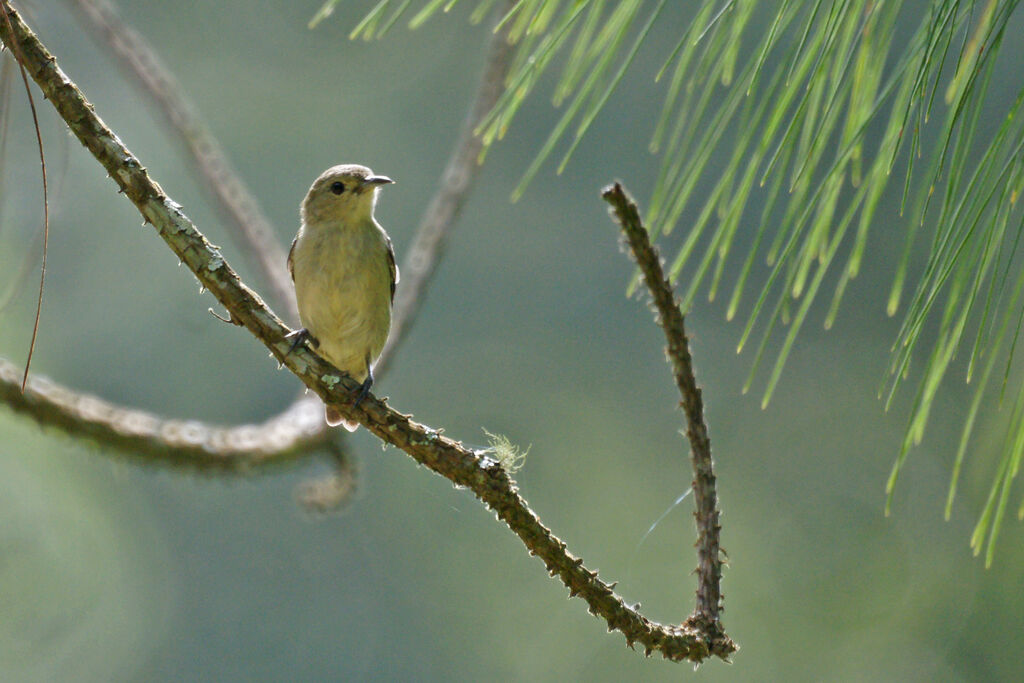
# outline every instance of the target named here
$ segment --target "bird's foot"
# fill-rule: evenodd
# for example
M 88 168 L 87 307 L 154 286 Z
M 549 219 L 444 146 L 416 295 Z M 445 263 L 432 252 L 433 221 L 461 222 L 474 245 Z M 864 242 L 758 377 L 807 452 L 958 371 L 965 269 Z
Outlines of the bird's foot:
M 363 400 L 368 396 L 373 383 L 373 378 L 371 374 L 363 381 L 353 404 L 353 407 L 358 407 Z
M 283 359 L 290 355 L 304 342 L 308 342 L 312 350 L 319 346 L 318 340 L 305 328 L 300 328 L 285 335 L 285 339 L 292 339 L 291 344 L 279 364 L 279 370 L 283 365 Z
M 285 356 L 292 354 L 303 342 L 308 341 L 312 349 L 316 349 L 319 345 L 318 340 L 305 328 L 300 328 L 285 335 L 285 339 L 293 340 Z

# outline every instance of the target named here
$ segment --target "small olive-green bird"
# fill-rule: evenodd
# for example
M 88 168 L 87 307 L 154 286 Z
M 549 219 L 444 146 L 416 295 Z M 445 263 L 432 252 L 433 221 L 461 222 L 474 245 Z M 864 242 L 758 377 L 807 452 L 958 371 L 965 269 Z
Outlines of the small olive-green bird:
M 379 187 L 393 182 L 390 178 L 374 174 L 369 168 L 359 165 L 339 165 L 326 170 L 311 186 L 301 205 L 301 224 L 288 255 L 288 265 L 295 287 L 299 316 L 303 328 L 294 332 L 293 348 L 306 339 L 327 360 L 362 384 L 355 401 L 356 405 L 366 397 L 373 383 L 373 367 L 383 349 L 389 333 L 394 294 L 399 275 L 390 238 L 373 216 Z M 334 406 L 326 405 L 326 422 L 332 426 L 341 424 L 351 431 L 356 430 L 356 423 L 345 420 Z

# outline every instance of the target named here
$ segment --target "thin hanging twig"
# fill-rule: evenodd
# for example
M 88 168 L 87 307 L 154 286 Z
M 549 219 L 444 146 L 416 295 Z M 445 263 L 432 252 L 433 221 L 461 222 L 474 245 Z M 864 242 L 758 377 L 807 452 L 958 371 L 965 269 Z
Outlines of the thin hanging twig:
M 24 64 L 24 59 L 19 41 L 15 38 L 9 45 L 16 59 L 27 96 L 33 122 L 41 167 L 43 197 L 44 221 L 43 243 L 41 264 L 40 281 L 30 345 L 21 382 L 21 391 L 24 392 L 26 386 L 39 328 L 46 272 L 48 249 L 49 222 L 48 181 L 43 143 L 33 94 L 29 84 Z M 4 11 L 4 19 L 9 32 L 14 33 L 7 11 Z M 6 0 L 2 0 L 2 6 L 5 10 L 9 7 Z

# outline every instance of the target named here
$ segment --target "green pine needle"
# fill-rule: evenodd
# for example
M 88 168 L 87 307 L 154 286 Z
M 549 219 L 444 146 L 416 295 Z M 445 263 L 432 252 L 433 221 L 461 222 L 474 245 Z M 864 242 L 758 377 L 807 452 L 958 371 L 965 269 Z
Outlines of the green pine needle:
M 911 447 L 920 442 L 943 380 L 952 368 L 963 372 L 976 391 L 965 413 L 946 505 L 948 517 L 978 418 L 1006 392 L 1024 313 L 1024 270 L 1017 246 L 1024 228 L 1024 79 L 1018 84 L 1019 94 L 992 131 L 985 127 L 993 105 L 987 97 L 1004 35 L 1018 4 L 1015 0 L 988 0 L 982 3 L 932 0 L 926 14 L 898 2 L 789 0 L 774 5 L 747 0 L 718 0 L 695 3 L 689 24 L 663 21 L 667 0 L 479 0 L 470 17 L 477 22 L 493 11 L 517 49 L 504 94 L 477 131 L 486 147 L 500 140 L 549 67 L 560 69 L 550 97 L 564 111 L 516 186 L 512 197 L 521 197 L 558 147 L 564 146 L 556 173 L 565 167 L 624 78 L 654 78 L 665 87 L 664 104 L 650 125 L 650 151 L 661 156 L 645 219 L 653 237 L 670 237 L 677 223 L 687 232 L 674 241 L 669 277 L 682 284 L 683 303 L 688 306 L 706 286 L 709 299 L 729 287 L 726 317 L 733 319 L 749 291 L 754 294 L 738 347 L 742 350 L 756 331 L 761 337 L 744 390 L 749 389 L 769 348 L 777 348 L 762 400 L 766 403 L 778 386 L 786 361 L 823 288 L 831 293 L 823 323 L 830 328 L 841 313 L 840 305 L 872 247 L 872 226 L 900 232 L 905 246 L 892 256 L 893 280 L 885 305 L 889 316 L 905 307 L 884 390 L 886 408 L 909 379 L 917 383 L 904 439 L 887 486 L 888 510 Z M 1017 392 L 991 490 L 970 542 L 990 562 L 1024 447 L 1024 394 Z M 413 28 L 456 5 L 458 0 L 404 0 L 392 11 L 390 0 L 380 0 L 352 30 L 352 37 L 379 37 L 410 8 Z M 671 46 L 651 75 L 635 71 L 634 59 L 655 34 Z M 331 14 L 338 0 L 327 0 L 309 23 L 314 26 Z M 884 213 L 889 184 L 899 212 Z M 772 344 L 780 324 L 787 327 L 780 345 Z M 1002 382 L 994 381 L 996 366 L 1004 367 Z

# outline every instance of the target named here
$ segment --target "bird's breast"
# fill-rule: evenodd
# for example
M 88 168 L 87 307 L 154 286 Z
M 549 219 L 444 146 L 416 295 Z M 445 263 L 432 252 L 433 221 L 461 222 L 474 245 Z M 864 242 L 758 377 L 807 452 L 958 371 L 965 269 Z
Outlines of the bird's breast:
M 380 353 L 386 340 L 390 324 L 390 272 L 384 235 L 375 224 L 361 230 L 334 229 L 319 231 L 303 230 L 296 243 L 292 261 L 298 307 L 302 324 L 319 342 L 318 352 L 360 382 L 367 376 L 367 359 L 372 363 Z

